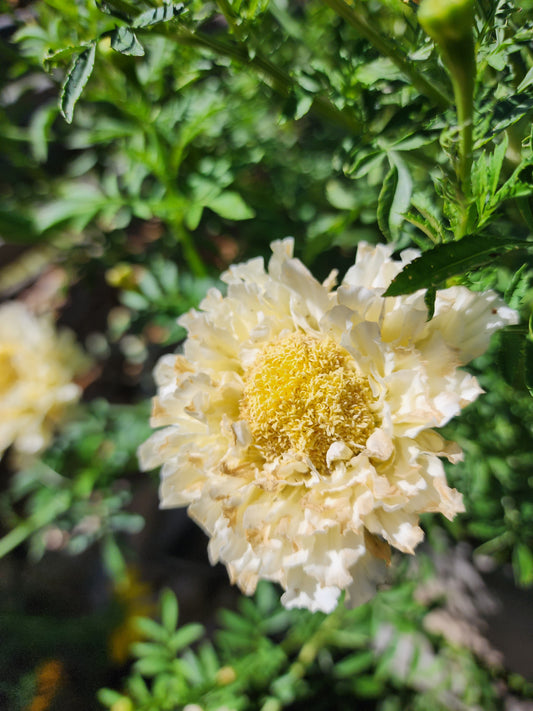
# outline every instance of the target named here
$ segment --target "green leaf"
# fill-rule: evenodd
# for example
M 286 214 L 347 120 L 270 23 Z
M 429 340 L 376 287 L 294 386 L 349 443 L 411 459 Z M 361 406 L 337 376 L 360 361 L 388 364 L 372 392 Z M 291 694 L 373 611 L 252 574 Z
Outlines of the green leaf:
M 224 626 L 230 631 L 242 633 L 246 636 L 250 637 L 257 629 L 255 624 L 249 620 L 235 612 L 224 609 L 219 611 L 219 617 Z
M 533 552 L 530 547 L 523 543 L 519 542 L 515 546 L 513 550 L 513 569 L 518 585 L 523 586 L 529 586 L 533 584 Z
M 247 205 L 239 194 L 233 191 L 225 191 L 208 200 L 204 205 L 225 219 L 236 220 L 241 220 L 250 219 L 255 216 L 255 212 Z
M 48 136 L 50 129 L 57 114 L 57 106 L 55 101 L 45 104 L 35 111 L 30 121 L 28 128 L 28 136 L 33 154 L 35 158 L 39 163 L 43 163 L 47 160 L 48 154 Z
M 96 50 L 96 42 L 92 42 L 90 46 L 75 59 L 66 78 L 65 82 L 62 89 L 60 100 L 60 110 L 67 123 L 72 123 L 74 108 L 93 70 Z
M 345 659 L 335 664 L 334 671 L 335 677 L 342 678 L 350 678 L 368 669 L 374 662 L 374 652 L 370 650 L 371 651 L 363 651 L 349 656 Z
M 180 629 L 173 634 L 169 642 L 169 647 L 175 652 L 176 652 L 189 646 L 203 636 L 205 630 L 201 624 L 194 623 L 190 623 Z
M 515 273 L 510 283 L 505 292 L 505 300 L 512 308 L 517 309 L 520 305 L 528 290 L 531 276 L 528 264 L 524 263 Z
M 398 238 L 401 226 L 404 220 L 404 214 L 409 207 L 412 189 L 412 180 L 404 162 L 398 154 L 390 153 L 389 158 L 391 165 L 390 169 L 386 176 L 378 198 L 377 218 L 379 227 L 387 240 L 392 241 Z
M 432 287 L 428 288 L 424 297 L 424 301 L 426 306 L 428 310 L 428 315 L 427 319 L 428 321 L 432 319 L 434 314 L 435 309 L 436 293 L 436 289 Z
M 130 23 L 130 19 L 135 13 L 137 9 L 134 4 L 127 2 L 127 0 L 107 0 L 99 2 L 97 1 L 96 3 L 99 10 L 105 14 L 116 17 L 126 22 Z
M 383 682 L 371 675 L 364 675 L 356 677 L 353 681 L 353 688 L 357 695 L 363 698 L 378 698 L 383 694 L 384 686 Z
M 532 84 L 533 84 L 533 67 L 531 67 L 517 88 L 517 91 L 520 92 L 527 88 L 528 87 Z
M 381 151 L 377 152 L 362 153 L 357 155 L 353 165 L 349 172 L 356 179 L 366 176 L 374 170 L 380 167 L 387 154 Z
M 399 237 L 401 226 L 404 220 L 404 213 L 408 210 L 410 203 L 412 191 L 412 182 L 410 174 L 405 163 L 397 153 L 391 153 L 391 159 L 396 166 L 398 171 L 398 183 L 390 213 L 389 222 L 394 239 Z
M 23 214 L 15 209 L 5 210 L 0 208 L 0 238 L 7 243 L 31 243 L 39 241 L 42 237 L 41 233 L 36 228 L 36 226 L 32 218 Z
M 126 573 L 126 564 L 121 551 L 116 541 L 112 535 L 107 535 L 103 542 L 102 551 L 102 557 L 105 568 L 114 580 L 118 580 L 125 577 Z
M 503 139 L 494 149 L 489 161 L 489 172 L 488 176 L 489 182 L 489 190 L 491 194 L 495 194 L 497 190 L 499 180 L 508 145 L 508 139 L 506 134 Z
M 168 633 L 173 633 L 176 628 L 178 620 L 178 603 L 175 594 L 168 588 L 163 590 L 161 597 L 161 617 L 162 625 Z
M 45 70 L 49 72 L 52 68 L 62 61 L 71 59 L 72 55 L 78 55 L 88 48 L 85 43 L 84 45 L 79 45 L 67 47 L 57 51 L 49 51 L 48 55 L 43 60 L 43 66 Z
M 134 311 L 141 311 L 145 310 L 149 308 L 150 304 L 149 300 L 143 295 L 135 291 L 126 290 L 120 293 L 120 301 L 126 306 Z
M 352 210 L 359 205 L 355 190 L 353 185 L 346 185 L 339 180 L 331 179 L 326 186 L 326 194 L 328 201 L 331 205 L 339 210 Z
M 125 697 L 120 693 L 110 689 L 104 688 L 98 691 L 97 694 L 98 701 L 104 706 L 111 707 L 122 700 L 127 699 L 127 697 Z
M 477 235 L 466 237 L 456 242 L 438 245 L 425 253 L 406 266 L 398 276 L 391 283 L 384 296 L 397 296 L 401 294 L 408 294 L 424 288 L 438 287 L 450 277 L 476 269 L 492 262 L 505 252 L 529 247 L 532 243 L 522 242 L 514 238 L 497 238 Z
M 386 176 L 379 194 L 377 212 L 377 219 L 379 227 L 381 231 L 388 241 L 392 241 L 392 236 L 389 224 L 389 218 L 398 184 L 398 169 L 392 164 Z
M 196 229 L 200 222 L 203 213 L 204 207 L 201 203 L 196 203 L 194 202 L 189 205 L 184 217 L 185 224 L 188 229 L 192 231 Z
M 530 337 L 526 337 L 525 344 L 525 353 L 524 374 L 525 384 L 531 396 L 533 397 L 533 342 Z
M 528 381 L 533 387 L 533 379 L 527 373 L 533 373 L 533 368 L 530 366 L 533 359 L 533 344 L 531 340 L 518 330 L 508 329 L 501 332 L 499 337 L 501 345 L 498 353 L 499 365 L 505 380 L 517 390 L 524 390 L 529 389 Z
M 65 184 L 63 189 L 64 195 L 37 208 L 34 213 L 36 229 L 43 231 L 60 226 L 64 222 L 70 222 L 70 226 L 81 231 L 93 219 L 100 214 L 110 215 L 112 211 L 117 213 L 121 206 L 119 202 L 102 193 L 100 189 L 88 183 L 71 181 L 69 185 Z
M 503 184 L 494 197 L 493 203 L 498 204 L 509 198 L 529 196 L 533 195 L 533 180 L 532 176 L 533 168 L 533 160 L 529 157 L 520 163 L 508 180 Z
M 149 702 L 151 698 L 151 694 L 146 683 L 141 675 L 137 673 L 135 673 L 128 678 L 128 691 L 138 702 L 143 703 Z
M 166 4 L 156 8 L 148 10 L 135 17 L 132 26 L 138 28 L 142 28 L 168 21 L 181 14 L 185 11 L 185 7 L 183 3 L 173 3 L 171 4 Z
M 168 661 L 158 657 L 144 657 L 135 662 L 134 669 L 143 675 L 148 677 L 155 676 L 165 671 Z
M 150 266 L 151 272 L 156 278 L 161 286 L 165 294 L 173 295 L 179 293 L 179 271 L 175 262 L 165 259 L 161 255 L 157 255 L 153 260 Z
M 170 636 L 166 629 L 150 618 L 139 617 L 135 619 L 135 626 L 146 638 L 151 639 L 164 644 L 167 644 Z
M 139 283 L 139 288 L 143 296 L 145 296 L 147 300 L 153 303 L 157 303 L 163 296 L 163 292 L 160 285 L 154 275 L 147 270 L 143 275 Z
M 125 55 L 138 56 L 143 56 L 145 53 L 144 49 L 134 33 L 128 27 L 120 27 L 111 34 L 111 47 L 116 51 Z
M 491 140 L 497 135 L 510 126 L 516 123 L 527 114 L 533 110 L 533 96 L 527 93 L 521 93 L 510 96 L 498 102 L 492 110 L 492 118 L 490 130 L 477 145 L 483 145 Z
M 414 195 L 411 201 L 412 206 L 418 212 L 409 211 L 404 216 L 405 220 L 416 226 L 425 234 L 429 237 L 434 244 L 438 244 L 447 241 L 447 234 L 442 222 L 442 218 L 437 209 L 432 203 L 428 197 L 422 194 Z
M 139 658 L 144 657 L 156 658 L 167 662 L 169 656 L 166 649 L 163 645 L 151 642 L 136 642 L 131 645 L 131 652 Z

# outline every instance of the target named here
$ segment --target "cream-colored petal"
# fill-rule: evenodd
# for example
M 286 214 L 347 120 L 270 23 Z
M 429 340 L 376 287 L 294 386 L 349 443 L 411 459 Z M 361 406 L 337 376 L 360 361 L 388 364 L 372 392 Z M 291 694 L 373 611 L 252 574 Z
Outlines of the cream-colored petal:
M 391 281 L 418 253 L 409 249 L 394 262 L 391 245 L 359 245 L 356 263 L 335 291 L 332 279 L 321 285 L 293 255 L 293 239 L 275 242 L 267 270 L 261 258 L 231 268 L 222 276 L 228 287 L 226 296 L 212 289 L 200 306 L 179 319 L 189 333 L 181 356 L 165 356 L 156 370 L 158 389 L 152 417 L 153 426 L 163 426 L 138 450 L 143 469 L 162 465 L 161 506 L 188 506 L 190 515 L 210 536 L 209 557 L 226 564 L 231 580 L 250 595 L 261 578 L 277 582 L 284 588 L 283 605 L 331 612 L 345 590 L 347 605 L 362 604 L 386 578 L 391 547 L 412 554 L 424 535 L 419 525 L 420 513 L 439 512 L 450 519 L 463 510 L 462 496 L 447 485 L 442 458 L 455 462 L 462 457 L 460 449 L 435 432 L 482 393 L 478 382 L 459 367 L 486 348 L 492 332 L 517 318 L 494 294 L 473 294 L 460 287 L 437 293 L 435 318 L 428 322 L 423 292 L 391 298 L 381 296 Z
M 21 462 L 21 457 L 30 458 L 42 452 L 50 443 L 55 430 L 67 414 L 69 406 L 78 401 L 82 390 L 73 380 L 88 370 L 91 364 L 89 360 L 76 343 L 73 334 L 68 331 L 56 331 L 52 319 L 46 316 L 36 317 L 22 302 L 5 302 L 0 308 L 0 456 L 9 446 L 13 446 L 15 457 Z

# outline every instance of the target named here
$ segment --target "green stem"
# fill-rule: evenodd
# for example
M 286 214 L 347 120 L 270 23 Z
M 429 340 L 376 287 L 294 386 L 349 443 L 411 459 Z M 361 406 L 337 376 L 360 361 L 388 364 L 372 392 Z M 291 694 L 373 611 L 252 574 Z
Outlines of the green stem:
M 468 86 L 466 81 L 453 81 L 455 100 L 456 100 L 458 124 L 460 133 L 459 160 L 458 172 L 464 196 L 469 197 L 471 190 L 471 183 L 470 179 L 471 175 L 473 143 L 473 84 Z
M 428 97 L 441 109 L 450 107 L 451 101 L 447 95 L 418 72 L 417 67 L 402 54 L 394 44 L 389 44 L 380 33 L 375 30 L 369 23 L 366 17 L 362 15 L 360 10 L 348 4 L 343 0 L 323 0 L 327 5 L 352 26 L 382 54 L 387 57 L 405 74 L 420 93 Z
M 460 239 L 468 233 L 472 206 L 472 193 L 471 176 L 473 157 L 473 134 L 474 92 L 476 77 L 476 60 L 473 30 L 475 17 L 473 0 L 422 0 L 418 14 L 418 21 L 427 34 L 431 37 L 440 50 L 443 62 L 451 77 L 456 108 L 459 136 L 458 156 L 455 165 L 461 214 L 455 233 L 455 238 Z
M 58 492 L 45 506 L 40 508 L 13 529 L 0 540 L 0 559 L 23 542 L 32 535 L 47 525 L 51 524 L 59 515 L 63 513 L 70 507 L 71 501 L 71 496 L 69 491 Z
M 244 39 L 241 29 L 235 20 L 234 14 L 228 1 L 226 0 L 216 0 L 218 6 L 235 37 L 242 43 Z
M 342 599 L 333 612 L 325 616 L 323 620 L 311 636 L 301 647 L 296 659 L 290 666 L 284 677 L 290 677 L 292 681 L 296 682 L 304 677 L 309 669 L 315 661 L 320 650 L 328 646 L 331 633 L 342 628 L 345 617 L 346 609 Z M 272 684 L 271 691 L 274 695 L 269 697 L 261 707 L 261 711 L 279 711 L 284 706 L 276 696 L 276 682 Z M 289 656 L 293 649 L 295 640 L 300 647 L 301 641 L 289 635 L 281 645 Z
M 176 235 L 181 246 L 182 247 L 185 259 L 193 275 L 198 278 L 202 278 L 207 276 L 208 272 L 204 263 L 198 253 L 194 244 L 190 233 L 183 225 L 181 221 L 168 224 Z
M 456 169 L 457 178 L 461 189 L 461 198 L 463 213 L 456 236 L 457 240 L 467 234 L 472 193 L 471 174 L 473 159 L 473 129 L 474 107 L 474 90 L 476 70 L 474 48 L 470 37 L 461 42 L 461 46 L 454 46 L 454 52 L 449 52 L 441 47 L 443 59 L 450 73 L 453 88 L 456 107 L 459 135 L 459 148 Z

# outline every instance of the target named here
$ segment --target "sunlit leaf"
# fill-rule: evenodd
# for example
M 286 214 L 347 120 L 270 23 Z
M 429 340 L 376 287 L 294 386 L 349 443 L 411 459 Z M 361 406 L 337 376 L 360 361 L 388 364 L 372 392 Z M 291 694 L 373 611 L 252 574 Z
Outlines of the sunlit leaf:
M 378 200 L 377 218 L 379 227 L 385 237 L 390 241 L 392 238 L 389 221 L 390 214 L 398 184 L 398 171 L 395 165 L 392 165 L 389 170 L 386 176 L 381 189 Z
M 134 33 L 128 27 L 120 27 L 111 34 L 111 47 L 116 51 L 126 55 L 137 56 L 143 56 L 145 53 L 144 49 Z
M 205 202 L 206 206 L 224 218 L 232 220 L 244 220 L 254 218 L 255 212 L 247 205 L 239 194 L 233 191 L 225 191 Z
M 68 123 L 72 123 L 74 108 L 91 74 L 94 66 L 96 47 L 96 42 L 92 42 L 90 46 L 75 59 L 68 74 L 62 89 L 60 100 L 60 110 L 65 119 Z
M 412 189 L 412 183 L 410 175 L 403 160 L 397 154 L 391 153 L 389 157 L 391 165 L 390 169 L 385 178 L 378 199 L 377 218 L 379 227 L 386 238 L 390 241 L 398 238 L 401 225 L 404 220 L 404 214 L 409 206 Z
M 63 61 L 71 59 L 73 55 L 78 55 L 87 49 L 87 45 L 77 45 L 64 48 L 55 52 L 51 51 L 47 54 L 43 60 L 43 65 L 47 72 L 49 71 L 55 66 Z
M 392 282 L 384 295 L 393 296 L 412 293 L 420 289 L 440 286 L 449 278 L 481 267 L 492 262 L 504 253 L 513 250 L 522 249 L 532 245 L 513 238 L 488 238 L 484 236 L 470 236 L 456 242 L 438 245 L 423 254 L 405 267 L 402 271 Z
M 193 623 L 189 623 L 175 632 L 169 641 L 169 645 L 174 652 L 176 652 L 189 646 L 202 637 L 204 633 L 204 628 L 201 624 Z
M 183 3 L 174 3 L 170 4 L 166 4 L 156 8 L 148 10 L 142 13 L 135 18 L 132 24 L 133 27 L 142 28 L 168 21 L 181 14 L 185 11 L 185 7 Z

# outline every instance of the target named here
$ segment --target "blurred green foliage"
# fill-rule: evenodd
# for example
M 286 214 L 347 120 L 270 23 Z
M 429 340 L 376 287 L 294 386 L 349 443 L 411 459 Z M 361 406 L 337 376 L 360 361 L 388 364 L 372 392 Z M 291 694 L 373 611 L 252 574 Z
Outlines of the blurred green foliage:
M 502 379 L 494 368 L 494 356 L 486 355 L 476 361 L 475 371 L 481 385 L 487 392 L 467 409 L 460 418 L 446 427 L 447 434 L 461 445 L 465 454 L 465 461 L 447 468 L 448 479 L 464 495 L 466 511 L 452 526 L 454 536 L 460 540 L 471 539 L 478 544 L 478 552 L 493 556 L 500 563 L 512 561 L 515 579 L 518 585 L 531 586 L 533 581 L 533 410 L 529 393 L 520 394 Z
M 143 617 L 137 621 L 146 641 L 134 644 L 132 649 L 136 659 L 124 694 L 104 688 L 98 696 L 106 708 L 144 711 L 171 710 L 197 704 L 190 708 L 277 711 L 282 708 L 353 709 L 355 698 L 362 708 L 389 711 L 433 709 L 443 711 L 454 708 L 494 710 L 501 708 L 495 675 L 476 660 L 470 651 L 456 646 L 425 627 L 429 609 L 415 598 L 415 579 L 406 580 L 362 607 L 348 611 L 341 605 L 330 615 L 299 610 L 288 611 L 280 606 L 278 593 L 269 583 L 261 583 L 253 599 L 242 598 L 237 612 L 222 610 L 214 642 L 206 640 L 201 625 L 190 624 L 176 628 L 178 612 L 176 599 L 167 589 L 161 596 L 161 624 Z M 433 572 L 426 561 L 417 575 L 418 583 Z
M 124 510 L 131 500 L 131 475 L 137 471 L 136 448 L 149 434 L 149 404 L 118 406 L 101 399 L 93 401 L 79 413 L 81 417 L 66 423 L 58 437 L 42 458 L 17 472 L 12 479 L 9 489 L 0 496 L 0 520 L 10 532 L 0 542 L 0 554 L 4 555 L 16 545 L 29 538 L 29 552 L 34 559 L 39 559 L 47 548 L 60 549 L 72 554 L 81 553 L 95 541 L 112 537 L 118 532 L 137 533 L 144 524 L 141 516 Z M 23 516 L 17 513 L 20 502 L 24 503 Z

